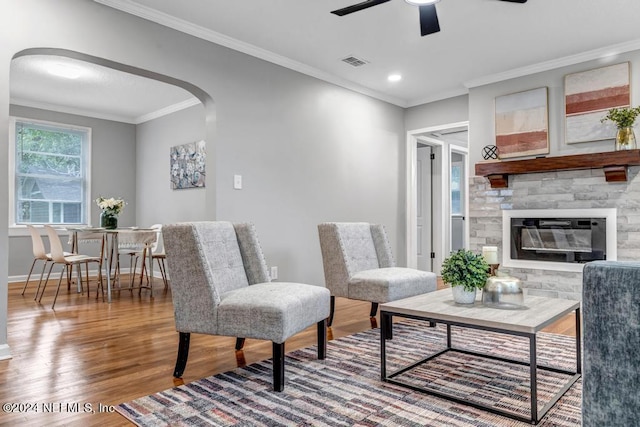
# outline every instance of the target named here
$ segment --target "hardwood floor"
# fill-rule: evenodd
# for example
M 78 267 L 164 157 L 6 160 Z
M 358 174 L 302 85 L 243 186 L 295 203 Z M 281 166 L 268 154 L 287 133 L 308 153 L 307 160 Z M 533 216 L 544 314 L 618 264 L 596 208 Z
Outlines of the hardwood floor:
M 189 359 L 183 379 L 174 379 L 172 375 L 176 357 L 178 336 L 175 329 L 170 291 L 165 293 L 161 279 L 155 279 L 154 299 L 149 298 L 149 290 L 115 293 L 111 305 L 95 299 L 95 287 L 90 297 L 61 289 L 54 312 L 50 309 L 55 287 L 49 286 L 41 304 L 33 300 L 36 284 L 31 281 L 24 296 L 20 295 L 24 283 L 9 284 L 8 303 L 8 341 L 14 358 L 0 362 L 0 402 L 33 405 L 39 412 L 10 413 L 0 412 L 0 426 L 131 426 L 120 414 L 98 411 L 123 402 L 271 357 L 271 346 L 269 342 L 247 339 L 244 350 L 239 352 L 234 351 L 235 338 L 192 335 Z M 329 329 L 329 340 L 372 328 L 369 303 L 338 298 L 333 327 Z M 315 325 L 287 341 L 286 351 L 316 344 Z M 568 316 L 545 330 L 575 336 L 574 317 Z M 96 413 L 81 413 L 85 408 Z

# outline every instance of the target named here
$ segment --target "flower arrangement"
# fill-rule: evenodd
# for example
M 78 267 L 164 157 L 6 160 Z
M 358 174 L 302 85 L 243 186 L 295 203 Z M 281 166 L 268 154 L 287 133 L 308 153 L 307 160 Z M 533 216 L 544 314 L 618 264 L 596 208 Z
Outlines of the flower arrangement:
M 112 197 L 110 198 L 99 197 L 95 200 L 99 208 L 104 212 L 111 215 L 119 215 L 122 211 L 124 207 L 125 203 L 123 199 L 116 199 Z
M 464 249 L 461 249 L 453 253 L 442 263 L 441 275 L 444 282 L 450 284 L 452 287 L 457 286 L 463 286 L 465 290 L 472 291 L 475 289 L 482 289 L 486 283 L 488 275 L 489 266 L 483 256 Z
M 626 128 L 633 126 L 637 118 L 640 114 L 640 106 L 636 107 L 627 107 L 615 108 L 609 109 L 606 116 L 601 119 L 601 123 L 608 121 L 614 122 L 618 129 Z

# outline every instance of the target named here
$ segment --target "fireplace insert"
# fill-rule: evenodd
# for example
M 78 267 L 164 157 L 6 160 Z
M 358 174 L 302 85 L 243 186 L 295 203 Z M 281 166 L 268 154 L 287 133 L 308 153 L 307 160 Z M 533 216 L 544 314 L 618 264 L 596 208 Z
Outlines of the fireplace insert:
M 590 261 L 606 259 L 606 218 L 511 218 L 511 259 L 571 263 L 585 263 Z

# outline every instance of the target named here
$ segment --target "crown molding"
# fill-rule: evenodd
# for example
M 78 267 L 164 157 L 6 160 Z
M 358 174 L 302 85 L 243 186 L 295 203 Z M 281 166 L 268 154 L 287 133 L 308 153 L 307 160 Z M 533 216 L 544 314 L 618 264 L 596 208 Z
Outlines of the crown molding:
M 406 108 L 408 103 L 400 98 L 389 96 L 354 83 L 318 69 L 267 50 L 186 21 L 138 4 L 131 0 L 93 0 L 96 2 L 181 32 L 246 54 L 330 83 L 401 107 Z
M 440 92 L 428 97 L 423 98 L 415 99 L 407 103 L 407 108 L 421 105 L 429 103 L 452 98 L 464 95 L 468 95 L 469 91 L 465 86 L 464 88 L 452 89 L 452 90 Z
M 18 106 L 41 109 L 51 111 L 82 116 L 131 124 L 136 124 L 134 120 L 130 117 L 114 114 L 108 114 L 94 111 L 84 108 L 77 108 L 48 103 L 11 97 L 10 100 L 10 104 Z
M 185 101 L 168 106 L 156 111 L 152 112 L 133 118 L 128 116 L 98 112 L 83 108 L 77 108 L 42 102 L 15 98 L 10 98 L 10 104 L 18 106 L 41 109 L 56 112 L 94 118 L 103 120 L 107 120 L 136 125 L 158 118 L 168 115 L 201 103 L 197 98 L 193 97 Z
M 134 120 L 134 124 L 139 124 L 158 118 L 162 117 L 193 106 L 202 104 L 200 100 L 194 97 L 189 99 L 182 102 L 171 105 L 156 111 L 145 114 L 138 117 Z
M 560 68 L 588 61 L 612 57 L 628 52 L 636 50 L 640 50 L 640 39 L 600 48 L 569 56 L 536 64 L 482 77 L 465 82 L 464 86 L 468 89 L 495 83 Z

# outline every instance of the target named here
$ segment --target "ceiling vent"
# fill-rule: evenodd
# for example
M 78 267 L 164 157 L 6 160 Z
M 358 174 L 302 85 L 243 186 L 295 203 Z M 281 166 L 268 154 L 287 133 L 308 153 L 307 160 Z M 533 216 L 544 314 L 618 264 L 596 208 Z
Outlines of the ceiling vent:
M 368 61 L 358 58 L 352 55 L 346 57 L 341 60 L 342 61 L 354 67 L 359 67 L 368 64 Z

